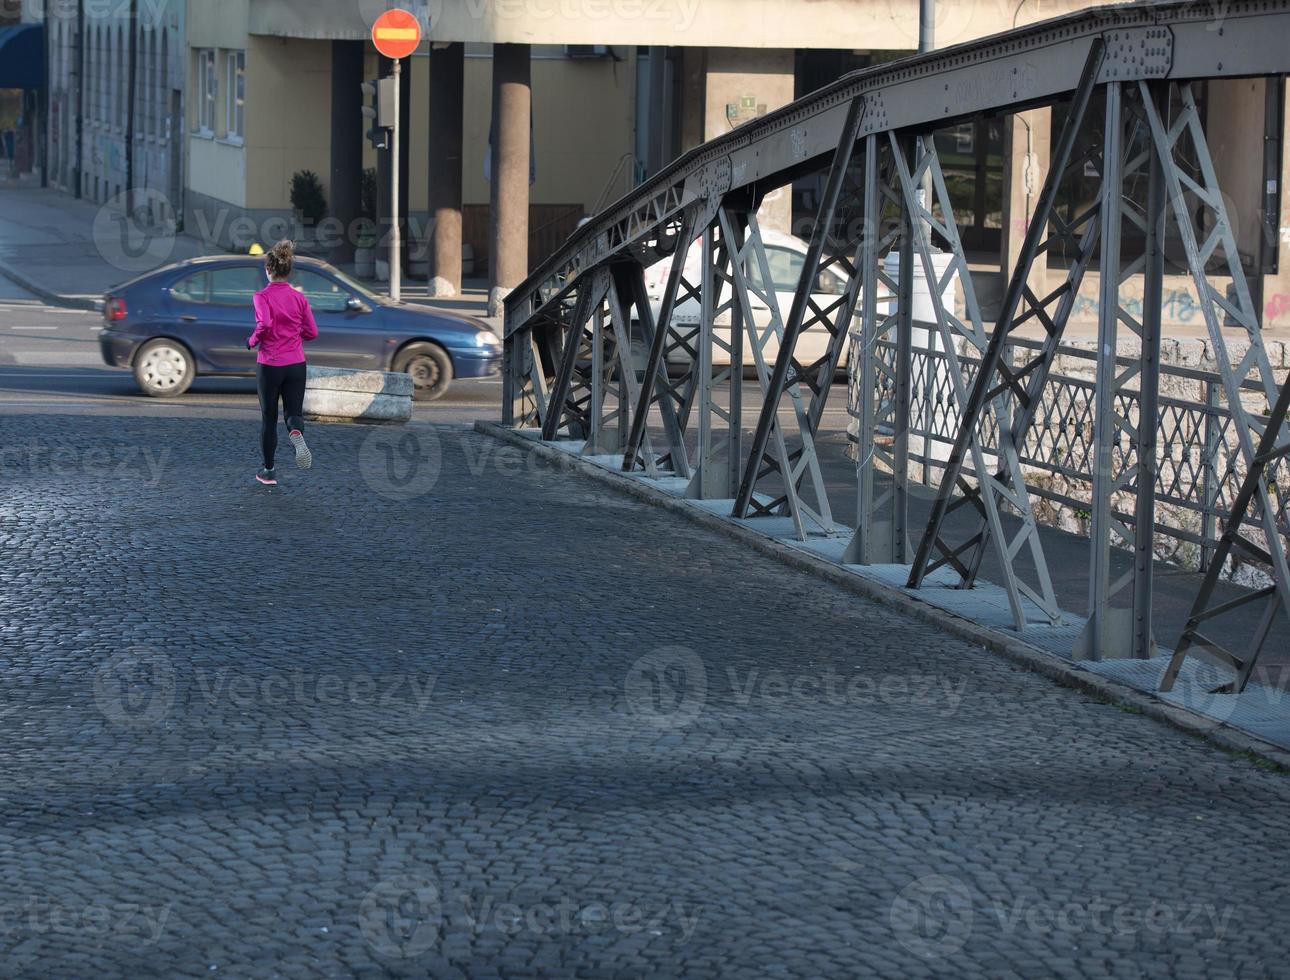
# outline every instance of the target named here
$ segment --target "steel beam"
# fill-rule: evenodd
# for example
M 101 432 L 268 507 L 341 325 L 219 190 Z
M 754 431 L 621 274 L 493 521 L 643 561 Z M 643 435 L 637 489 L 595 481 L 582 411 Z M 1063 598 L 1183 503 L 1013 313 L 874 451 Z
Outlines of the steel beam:
M 744 220 L 736 214 L 729 224 L 731 237 L 721 230 L 720 222 L 705 229 L 702 240 L 702 257 L 701 307 L 696 369 L 698 432 L 697 464 L 686 495 L 695 499 L 725 499 L 733 497 L 739 474 L 742 432 L 742 372 L 743 326 L 742 307 L 735 295 L 735 279 L 731 264 L 743 250 Z M 729 317 L 729 337 L 723 342 L 716 326 L 723 316 Z M 718 349 L 727 355 L 728 365 L 721 369 L 714 365 L 714 353 Z M 722 407 L 720 396 L 724 390 L 727 403 Z
M 859 362 L 858 386 L 852 411 L 858 421 L 857 482 L 857 528 L 844 554 L 845 562 L 858 564 L 907 563 L 908 447 L 911 401 L 913 241 L 909 213 L 895 184 L 894 161 L 890 153 L 882 163 L 884 141 L 874 134 L 865 138 L 863 191 L 864 215 L 857 265 L 862 309 L 860 327 L 851 356 Z M 897 280 L 888 278 L 881 259 L 894 244 L 898 248 L 899 264 Z M 891 488 L 879 495 L 876 463 L 882 461 L 891 474 Z M 883 311 L 879 311 L 879 284 L 884 285 L 897 299 Z M 879 344 L 895 342 L 895 363 L 889 365 L 881 356 Z M 895 220 L 884 221 L 886 206 L 894 206 Z
M 1146 132 L 1136 89 L 1114 82 L 1108 85 L 1103 159 L 1101 277 L 1096 406 L 1094 417 L 1094 462 L 1090 544 L 1090 587 L 1088 621 L 1075 649 L 1078 660 L 1151 656 L 1151 545 L 1154 529 L 1155 454 L 1157 419 L 1159 312 L 1162 266 L 1163 185 L 1158 157 L 1149 145 L 1137 145 Z M 1135 552 L 1133 568 L 1113 579 L 1111 565 L 1115 545 L 1135 551 L 1141 526 L 1147 528 L 1148 559 Z M 1141 321 L 1129 311 L 1120 294 L 1126 280 L 1146 274 Z M 1122 254 L 1123 231 L 1126 221 L 1141 233 L 1145 244 L 1142 252 L 1126 262 Z M 1136 361 L 1123 368 L 1118 353 L 1121 324 L 1130 331 L 1140 350 Z M 1147 177 L 1146 210 L 1127 192 L 1133 177 Z M 1128 494 L 1134 498 L 1132 518 L 1117 511 L 1117 502 Z M 1140 398 L 1131 397 L 1136 384 Z
M 1017 452 L 1006 439 L 1000 439 L 999 454 L 1000 479 L 988 461 L 979 430 L 970 412 L 973 406 L 958 354 L 958 343 L 965 341 L 985 359 L 989 347 L 965 252 L 959 238 L 952 205 L 932 139 L 917 143 L 914 168 L 892 138 L 905 206 L 913 213 L 915 249 L 931 287 L 931 299 L 957 410 L 963 422 L 955 448 L 971 455 L 975 480 L 986 485 L 979 494 L 962 474 L 962 455 L 951 456 L 940 489 L 942 499 L 959 488 L 984 518 L 984 528 L 964 544 L 952 547 L 930 527 L 920 544 L 909 577 L 909 588 L 920 588 L 927 574 L 948 564 L 960 575 L 961 586 L 971 582 L 972 569 L 960 556 L 990 538 L 1000 558 L 1005 589 L 1017 630 L 1027 625 L 1025 600 L 1031 601 L 1054 623 L 1060 616 Z M 942 293 L 955 276 L 962 287 L 968 319 L 966 323 L 945 306 Z M 944 277 L 936 273 L 928 229 L 935 230 L 948 244 L 951 260 Z M 1001 394 L 988 401 L 997 432 L 1009 431 L 1009 411 Z M 1011 541 L 1004 534 L 1001 507 L 1005 503 L 1020 516 L 1022 528 Z M 1037 582 L 1033 586 L 1024 580 L 1014 557 L 1025 546 L 1034 565 Z M 922 203 L 918 192 L 924 172 L 931 172 L 936 200 Z M 990 390 L 988 383 L 982 390 L 981 400 Z M 939 203 L 941 218 L 933 212 Z
M 736 517 L 747 517 L 754 491 L 763 476 L 777 474 L 784 480 L 796 479 L 767 451 L 771 428 L 779 412 L 786 385 L 791 381 L 795 385 L 804 373 L 794 354 L 808 307 L 816 290 L 822 254 L 833 229 L 834 220 L 864 113 L 864 100 L 856 99 L 850 105 L 840 140 L 832 161 L 811 237 L 787 320 L 784 324 L 776 361 L 770 376 L 733 512 Z M 801 461 L 803 454 L 814 451 L 810 437 L 815 432 L 808 412 L 807 427 L 811 432 L 804 434 L 802 450 L 790 458 L 790 466 Z M 848 321 L 833 331 L 834 349 L 840 349 Z M 777 305 L 773 291 L 769 302 Z
M 833 527 L 827 494 L 798 384 L 794 381 L 786 386 L 804 450 L 795 466 L 788 452 L 782 424 L 777 416 L 771 418 L 770 437 L 778 468 L 783 477 L 782 496 L 768 502 L 754 498 L 749 503 L 759 516 L 771 513 L 783 505 L 800 540 L 807 540 L 806 521 L 810 521 L 825 534 L 833 533 Z M 782 321 L 773 287 L 773 280 L 755 213 L 750 210 L 745 215 L 747 232 L 743 245 L 732 264 L 736 297 L 741 305 L 749 345 L 764 398 L 769 389 L 771 369 L 767 362 L 766 349 L 772 339 L 781 344 L 783 335 Z M 803 472 L 809 475 L 816 508 L 807 505 L 797 491 L 798 477 Z M 720 212 L 723 235 L 734 237 L 733 217 L 724 207 Z M 757 313 L 762 313 L 764 325 L 758 322 Z
M 542 437 L 546 441 L 554 440 L 561 426 L 566 426 L 571 437 L 586 437 L 588 428 L 584 402 L 578 398 L 571 398 L 574 377 L 579 359 L 588 354 L 592 339 L 586 327 L 593 311 L 603 300 L 603 295 L 595 297 L 589 280 L 578 290 L 576 302 L 563 337 L 563 347 L 555 382 L 550 395 L 552 410 L 543 418 Z
M 680 222 L 656 328 L 641 266 L 634 264 L 631 282 L 633 303 L 642 334 L 649 348 L 641 387 L 624 451 L 623 470 L 630 471 L 636 467 L 641 443 L 649 418 L 651 406 L 657 403 L 661 413 L 669 446 L 666 461 L 674 475 L 688 478 L 690 474 L 683 433 L 676 406 L 670 397 L 671 392 L 664 355 L 672 328 L 672 321 L 685 263 L 695 232 L 697 209 L 691 208 L 686 211 Z M 655 397 L 656 385 L 660 395 Z

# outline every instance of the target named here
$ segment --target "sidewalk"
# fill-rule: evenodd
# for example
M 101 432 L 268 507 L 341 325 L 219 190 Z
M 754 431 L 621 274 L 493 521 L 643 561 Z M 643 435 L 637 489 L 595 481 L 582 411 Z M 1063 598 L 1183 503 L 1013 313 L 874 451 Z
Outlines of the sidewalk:
M 116 285 L 156 268 L 196 256 L 226 254 L 226 250 L 186 234 L 172 235 L 160 228 L 147 236 L 127 234 L 118 215 L 98 205 L 49 189 L 6 182 L 0 184 L 0 273 L 51 305 L 90 310 L 98 309 L 103 294 Z M 460 314 L 486 318 L 488 289 L 483 280 L 466 280 L 462 296 L 448 301 L 429 298 L 427 282 L 405 281 L 402 294 L 405 301 L 431 305 Z M 374 282 L 367 285 L 381 293 L 387 284 Z

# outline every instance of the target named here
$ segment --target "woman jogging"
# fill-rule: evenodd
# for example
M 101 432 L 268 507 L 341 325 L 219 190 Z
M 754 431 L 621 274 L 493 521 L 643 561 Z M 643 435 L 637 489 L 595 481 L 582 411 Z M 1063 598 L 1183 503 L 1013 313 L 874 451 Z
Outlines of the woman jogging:
M 265 266 L 270 285 L 254 295 L 255 329 L 247 344 L 249 350 L 259 346 L 257 373 L 258 394 L 262 415 L 261 443 L 264 467 L 255 477 L 260 483 L 270 486 L 277 485 L 274 467 L 277 444 L 278 400 L 282 400 L 290 440 L 295 449 L 297 467 L 308 469 L 313 459 L 303 437 L 303 405 L 306 383 L 306 365 L 302 342 L 314 340 L 318 335 L 318 329 L 307 299 L 287 281 L 292 271 L 295 243 L 283 239 L 265 255 Z

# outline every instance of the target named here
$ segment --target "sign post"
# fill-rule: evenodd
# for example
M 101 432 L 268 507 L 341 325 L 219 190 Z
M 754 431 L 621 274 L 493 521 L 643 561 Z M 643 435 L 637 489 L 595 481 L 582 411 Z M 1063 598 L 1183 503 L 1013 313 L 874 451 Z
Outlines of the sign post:
M 405 10 L 393 9 L 381 15 L 374 23 L 372 29 L 372 41 L 379 53 L 392 60 L 394 85 L 391 149 L 391 210 L 392 221 L 389 260 L 390 270 L 389 289 L 391 300 L 401 300 L 401 241 L 400 228 L 401 216 L 399 208 L 400 194 L 400 140 L 401 60 L 411 55 L 419 46 L 422 36 L 420 23 L 413 14 Z

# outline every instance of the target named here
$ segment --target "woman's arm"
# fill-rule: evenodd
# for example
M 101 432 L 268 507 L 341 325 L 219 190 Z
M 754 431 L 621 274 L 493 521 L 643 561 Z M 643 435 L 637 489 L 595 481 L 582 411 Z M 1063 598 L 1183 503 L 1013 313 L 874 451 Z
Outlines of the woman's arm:
M 303 341 L 311 341 L 317 338 L 318 334 L 318 328 L 310 305 L 307 299 L 302 294 L 301 298 L 303 303 L 302 324 L 301 336 Z
M 253 296 L 253 307 L 256 320 L 256 324 L 253 332 L 247 343 L 247 348 L 251 349 L 258 345 L 268 328 L 271 315 L 266 302 L 258 293 Z

